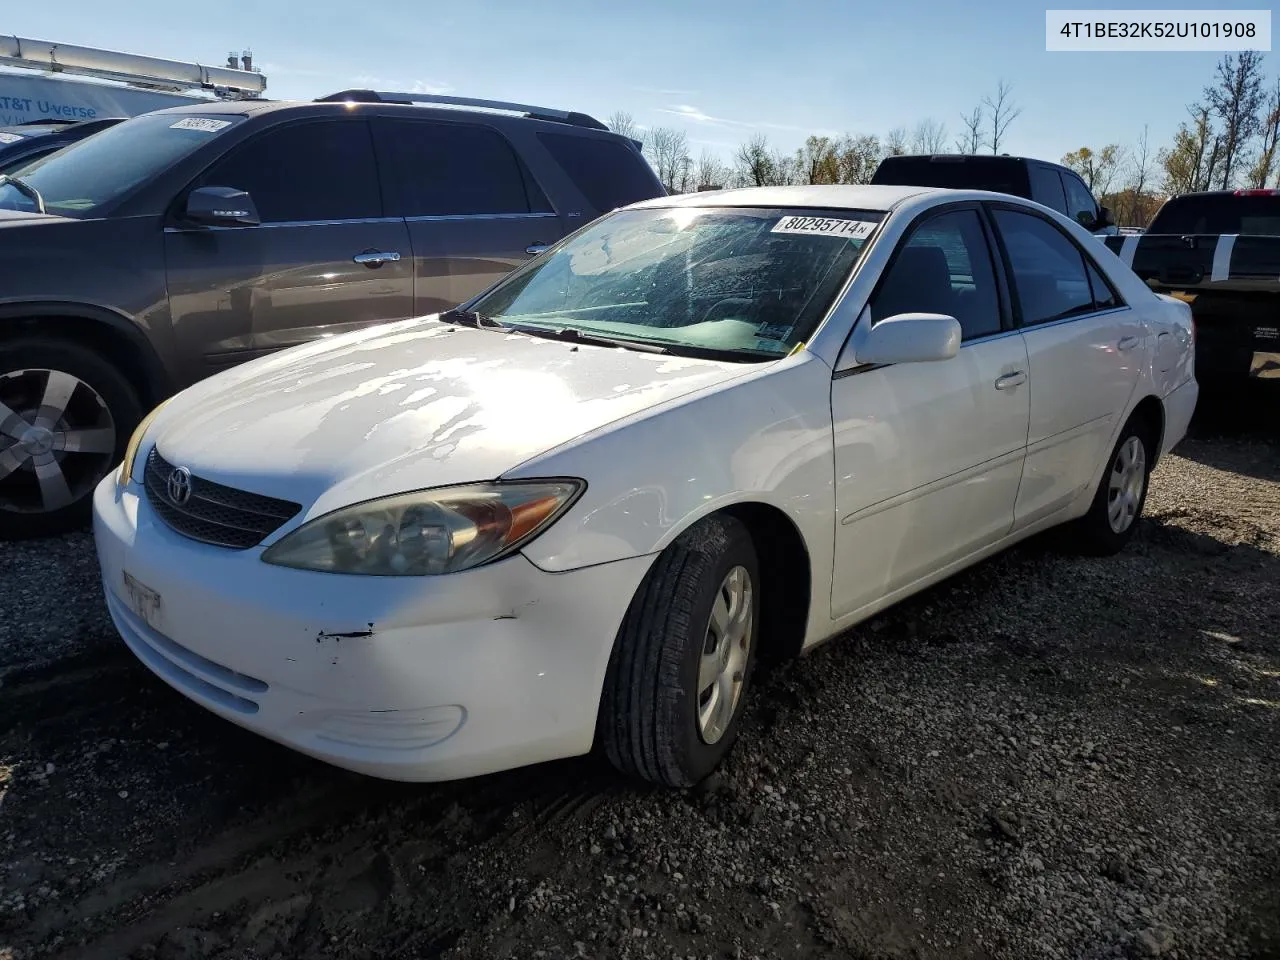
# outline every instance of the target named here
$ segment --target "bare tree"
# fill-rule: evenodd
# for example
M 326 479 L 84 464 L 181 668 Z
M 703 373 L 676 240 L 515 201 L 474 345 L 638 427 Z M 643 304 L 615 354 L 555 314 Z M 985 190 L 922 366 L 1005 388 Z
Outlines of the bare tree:
M 1151 175 L 1151 154 L 1149 138 L 1149 126 L 1144 124 L 1143 132 L 1134 149 L 1130 165 L 1127 189 L 1129 196 L 1128 208 L 1117 212 L 1129 223 L 1135 225 L 1145 222 L 1145 212 L 1147 205 L 1147 191 Z
M 882 148 L 879 139 L 873 135 L 857 135 L 844 138 L 839 147 L 839 182 L 846 184 L 864 184 L 869 182 L 877 167 L 882 156 Z
M 735 180 L 745 186 L 766 186 L 779 185 L 781 171 L 777 170 L 776 155 L 771 148 L 765 135 L 759 134 L 739 146 L 735 156 Z
M 723 188 L 730 183 L 731 172 L 728 168 L 715 153 L 704 147 L 697 161 L 694 172 L 695 188 Z
M 1241 158 L 1250 140 L 1259 129 L 1262 103 L 1261 82 L 1262 53 L 1246 49 L 1234 56 L 1226 53 L 1217 65 L 1215 83 L 1204 90 L 1205 101 L 1213 115 L 1221 122 L 1221 165 L 1219 169 L 1221 189 L 1231 188 Z
M 911 139 L 910 148 L 912 153 L 921 154 L 936 154 L 944 152 L 947 134 L 945 124 L 931 118 L 927 118 L 915 126 Z
M 1021 114 L 1021 108 L 1015 105 L 1011 98 L 1011 85 L 1002 80 L 998 84 L 997 91 L 994 97 L 989 96 L 983 97 L 983 104 L 990 110 L 991 128 L 989 143 L 993 154 L 998 154 L 1009 126 Z
M 689 155 L 687 137 L 684 131 L 658 127 L 651 130 L 649 138 L 645 144 L 645 149 L 649 154 L 654 170 L 668 192 L 676 193 L 687 192 L 691 175 L 692 161 Z
M 981 131 L 984 119 L 983 108 L 979 103 L 970 114 L 962 115 L 962 133 L 956 142 L 956 147 L 959 153 L 969 155 L 978 153 L 982 146 L 983 139 Z
M 1276 154 L 1280 137 L 1280 77 L 1277 77 L 1274 87 L 1270 91 L 1263 113 L 1260 131 L 1260 146 L 1253 165 L 1248 174 L 1248 186 L 1257 189 L 1265 188 L 1280 157 Z
M 884 156 L 895 156 L 904 155 L 907 151 L 907 130 L 902 127 L 896 127 L 889 131 L 884 140 Z
M 644 142 L 644 133 L 635 122 L 631 114 L 625 111 L 616 111 L 608 117 L 606 124 L 613 132 L 633 140 Z

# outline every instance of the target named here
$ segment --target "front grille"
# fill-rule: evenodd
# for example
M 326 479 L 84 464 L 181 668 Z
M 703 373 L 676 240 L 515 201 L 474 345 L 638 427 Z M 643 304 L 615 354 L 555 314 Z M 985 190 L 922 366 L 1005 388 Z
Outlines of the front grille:
M 301 504 L 241 490 L 191 475 L 191 495 L 185 503 L 177 505 L 169 495 L 169 479 L 175 468 L 153 448 L 148 456 L 144 473 L 144 483 L 149 503 L 164 522 L 179 534 L 205 543 L 237 549 L 247 549 L 258 544 L 301 510 Z

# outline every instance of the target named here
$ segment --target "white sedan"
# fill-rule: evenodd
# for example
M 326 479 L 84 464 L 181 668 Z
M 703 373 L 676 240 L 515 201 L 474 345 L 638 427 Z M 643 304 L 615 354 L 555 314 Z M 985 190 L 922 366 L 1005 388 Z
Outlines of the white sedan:
M 625 208 L 588 225 L 455 311 L 370 328 L 278 353 L 209 378 L 160 406 L 137 430 L 120 469 L 95 490 L 95 532 L 107 603 L 123 640 L 152 671 L 196 703 L 267 737 L 344 768 L 399 780 L 447 780 L 586 752 L 596 745 L 622 770 L 672 787 L 693 784 L 714 769 L 734 741 L 757 657 L 798 654 L 918 590 L 1044 529 L 1065 524 L 1081 549 L 1117 552 L 1133 534 L 1154 464 L 1183 437 L 1197 399 L 1189 307 L 1156 295 L 1079 225 L 1033 202 L 983 192 L 841 186 L 768 188 L 661 198 Z

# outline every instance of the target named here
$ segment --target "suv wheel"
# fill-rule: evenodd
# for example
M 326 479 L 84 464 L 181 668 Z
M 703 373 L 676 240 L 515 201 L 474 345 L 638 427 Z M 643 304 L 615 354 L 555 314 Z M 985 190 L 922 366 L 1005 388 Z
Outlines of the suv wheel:
M 82 525 L 89 517 L 94 487 L 118 464 L 130 435 L 143 413 L 137 393 L 118 370 L 95 353 L 76 344 L 53 339 L 35 338 L 0 343 L 0 541 L 50 535 Z

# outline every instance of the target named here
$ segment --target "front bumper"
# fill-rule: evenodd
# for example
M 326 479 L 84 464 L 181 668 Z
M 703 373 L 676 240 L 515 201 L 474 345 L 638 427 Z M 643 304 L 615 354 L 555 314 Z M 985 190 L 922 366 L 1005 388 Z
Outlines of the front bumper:
M 341 767 L 387 779 L 423 781 L 466 777 L 587 752 L 591 748 L 603 679 L 618 626 L 652 558 L 639 557 L 558 574 L 546 573 L 518 554 L 496 564 L 438 578 L 365 577 L 304 572 L 261 563 L 261 548 L 234 550 L 201 544 L 174 533 L 155 516 L 135 485 L 118 495 L 114 474 L 101 483 L 94 494 L 94 533 L 108 607 L 122 638 L 140 660 L 179 692 L 221 716 L 287 746 Z

